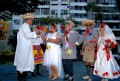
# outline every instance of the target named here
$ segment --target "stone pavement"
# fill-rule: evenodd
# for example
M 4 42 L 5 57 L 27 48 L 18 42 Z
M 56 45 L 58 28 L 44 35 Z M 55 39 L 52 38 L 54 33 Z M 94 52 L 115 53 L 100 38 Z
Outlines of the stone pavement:
M 14 66 L 13 65 L 3 64 L 5 65 L 0 65 L 0 81 L 17 81 L 17 73 Z M 83 62 L 79 61 L 74 61 L 74 76 L 75 80 L 73 81 L 86 81 L 88 80 L 83 80 L 82 77 L 83 76 L 86 74 L 85 66 Z M 26 81 L 50 81 L 50 79 L 48 77 L 48 73 L 46 69 L 46 68 L 41 66 L 40 69 L 40 73 L 41 71 L 42 76 L 38 76 L 26 79 L 28 80 Z M 101 78 L 93 75 L 93 81 L 101 81 Z M 120 78 L 117 79 L 111 80 L 108 81 L 120 81 Z M 61 78 L 56 80 L 54 81 L 63 81 Z

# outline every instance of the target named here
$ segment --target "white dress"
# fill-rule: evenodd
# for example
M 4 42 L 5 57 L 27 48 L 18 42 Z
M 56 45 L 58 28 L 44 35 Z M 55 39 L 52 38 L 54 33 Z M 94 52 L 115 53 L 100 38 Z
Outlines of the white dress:
M 62 77 L 63 73 L 62 75 L 62 62 L 61 53 L 61 49 L 59 44 L 51 43 L 52 42 L 47 42 L 46 50 L 44 55 L 43 64 L 44 65 L 48 67 L 49 68 L 52 66 L 56 66 L 58 69 L 58 76 L 61 77 Z M 49 33 L 47 36 L 47 39 L 50 38 L 56 39 L 58 35 L 58 34 L 56 31 L 55 33 L 51 34 L 53 33 Z M 60 38 L 60 35 L 59 36 Z
M 98 45 L 97 58 L 94 65 L 94 73 L 93 71 L 94 75 L 97 75 L 103 78 L 114 79 L 114 78 L 118 78 L 120 75 L 120 70 L 119 66 L 113 56 L 111 50 L 110 53 L 110 58 L 108 61 L 107 58 L 106 51 L 102 49 L 104 49 L 104 45 L 103 41 L 105 40 L 104 37 L 99 37 L 98 41 Z

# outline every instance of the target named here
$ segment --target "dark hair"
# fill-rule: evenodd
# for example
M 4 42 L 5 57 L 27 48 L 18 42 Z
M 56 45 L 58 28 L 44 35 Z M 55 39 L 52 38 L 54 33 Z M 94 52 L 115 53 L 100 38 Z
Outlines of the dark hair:
M 39 28 L 38 24 L 35 28 L 39 29 Z

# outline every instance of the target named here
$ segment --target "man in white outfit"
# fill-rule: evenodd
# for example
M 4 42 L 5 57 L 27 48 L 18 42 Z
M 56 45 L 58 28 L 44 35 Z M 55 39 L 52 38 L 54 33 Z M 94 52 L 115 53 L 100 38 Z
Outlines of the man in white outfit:
M 21 26 L 17 35 L 17 45 L 16 49 L 14 62 L 14 66 L 16 66 L 16 70 L 18 71 L 18 81 L 25 81 L 25 73 L 26 71 L 30 71 L 33 72 L 34 68 L 34 60 L 33 51 L 32 40 L 30 39 L 35 38 L 37 38 L 37 35 L 38 31 L 36 30 L 35 32 L 31 32 L 30 28 L 30 24 L 31 26 L 34 18 L 34 15 L 32 13 L 28 13 L 23 15 L 22 14 L 22 18 L 25 20 L 25 24 L 24 22 L 22 26 Z

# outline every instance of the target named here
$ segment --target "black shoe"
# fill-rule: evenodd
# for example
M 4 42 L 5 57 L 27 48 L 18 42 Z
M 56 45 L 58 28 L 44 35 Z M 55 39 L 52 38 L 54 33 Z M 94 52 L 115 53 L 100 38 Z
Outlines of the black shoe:
M 39 72 L 36 72 L 36 75 L 42 76 L 41 75 Z
M 22 81 L 22 77 L 19 71 L 18 72 L 17 71 L 18 75 L 17 79 L 18 77 L 18 81 Z
M 35 73 L 33 72 L 31 73 L 32 77 L 36 77 Z
M 69 78 L 70 77 L 66 77 L 62 80 L 68 80 Z
M 27 72 L 23 72 L 22 75 L 23 79 L 22 77 L 22 81 L 26 81 Z

